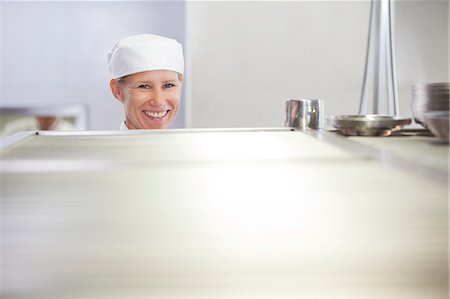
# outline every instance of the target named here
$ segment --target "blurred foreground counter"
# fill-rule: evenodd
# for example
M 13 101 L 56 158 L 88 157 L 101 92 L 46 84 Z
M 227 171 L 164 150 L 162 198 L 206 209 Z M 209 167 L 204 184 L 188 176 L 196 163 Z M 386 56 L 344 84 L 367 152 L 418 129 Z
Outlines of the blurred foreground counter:
M 303 298 L 440 298 L 448 299 L 448 145 L 438 143 L 431 137 L 378 137 L 343 137 L 333 133 L 317 131 L 293 131 L 286 128 L 254 129 L 75 132 L 40 132 L 36 134 L 15 134 L 15 140 L 3 143 L 1 166 L 1 246 L 2 298 Z

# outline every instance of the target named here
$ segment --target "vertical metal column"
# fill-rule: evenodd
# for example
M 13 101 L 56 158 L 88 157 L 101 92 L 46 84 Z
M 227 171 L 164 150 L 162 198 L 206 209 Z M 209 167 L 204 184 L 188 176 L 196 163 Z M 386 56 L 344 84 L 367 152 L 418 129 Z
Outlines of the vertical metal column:
M 380 114 L 399 115 L 398 102 L 398 94 L 396 80 L 394 33 L 393 0 L 372 0 L 371 7 L 370 26 L 367 45 L 367 51 L 365 69 L 362 89 L 360 103 L 359 114 Z M 372 111 L 368 111 L 369 101 L 372 103 Z M 372 89 L 372 96 L 369 98 L 369 90 Z

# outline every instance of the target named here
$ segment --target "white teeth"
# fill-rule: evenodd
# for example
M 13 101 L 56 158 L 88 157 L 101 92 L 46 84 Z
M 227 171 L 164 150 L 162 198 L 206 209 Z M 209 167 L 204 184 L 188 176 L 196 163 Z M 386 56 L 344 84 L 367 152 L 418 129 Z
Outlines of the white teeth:
M 156 118 L 161 118 L 165 116 L 168 112 L 169 111 L 156 112 L 144 111 L 145 114 L 151 117 Z

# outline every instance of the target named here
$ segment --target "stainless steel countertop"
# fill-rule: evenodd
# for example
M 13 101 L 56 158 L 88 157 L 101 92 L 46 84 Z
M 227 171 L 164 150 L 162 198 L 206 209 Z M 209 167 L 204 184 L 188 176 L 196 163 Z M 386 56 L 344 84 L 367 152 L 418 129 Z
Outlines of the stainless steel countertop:
M 380 150 L 351 140 L 316 131 L 294 131 L 281 129 L 143 131 L 130 133 L 116 132 L 41 133 L 26 138 L 2 151 L 1 170 L 1 240 L 3 283 L 2 289 L 7 298 L 87 298 L 110 297 L 133 298 L 284 298 L 448 298 L 448 183 L 401 163 L 389 163 L 399 155 L 395 151 L 387 160 L 379 159 Z

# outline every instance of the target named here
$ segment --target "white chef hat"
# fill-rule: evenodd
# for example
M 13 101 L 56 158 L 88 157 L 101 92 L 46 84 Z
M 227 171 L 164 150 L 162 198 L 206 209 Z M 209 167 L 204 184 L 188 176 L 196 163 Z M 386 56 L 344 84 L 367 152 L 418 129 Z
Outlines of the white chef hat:
M 169 70 L 184 74 L 184 62 L 182 49 L 182 45 L 175 40 L 157 35 L 151 34 L 142 34 L 127 37 L 121 40 L 108 52 L 107 59 L 109 69 L 112 79 L 116 79 L 128 75 L 144 71 L 159 70 Z

